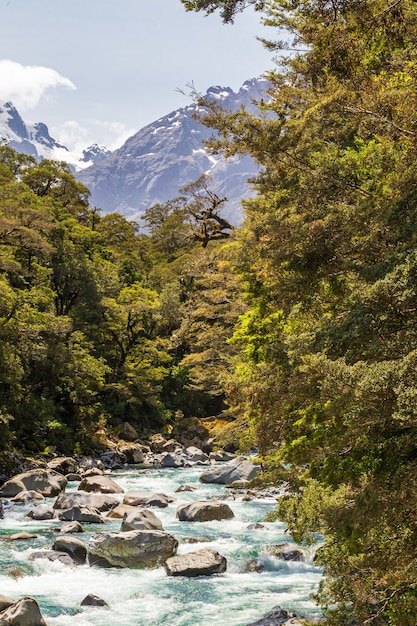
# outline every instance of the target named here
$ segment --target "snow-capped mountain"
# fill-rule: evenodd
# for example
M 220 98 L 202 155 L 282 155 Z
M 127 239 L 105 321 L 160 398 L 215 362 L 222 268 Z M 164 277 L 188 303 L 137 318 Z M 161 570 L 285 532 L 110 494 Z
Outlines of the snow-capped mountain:
M 11 102 L 7 102 L 0 106 L 0 139 L 4 140 L 12 147 L 19 152 L 33 156 L 37 159 L 46 158 L 52 158 L 65 160 L 65 156 L 68 151 L 66 147 L 62 145 L 50 136 L 47 126 L 43 123 L 25 123 L 16 109 Z
M 213 135 L 213 131 L 192 118 L 197 111 L 197 104 L 190 104 L 171 113 L 144 127 L 126 141 L 124 145 L 99 162 L 79 172 L 77 176 L 92 192 L 91 203 L 106 212 L 118 212 L 131 219 L 140 221 L 141 214 L 153 204 L 165 202 L 178 196 L 181 188 L 195 181 L 204 173 L 210 174 L 212 188 L 219 196 L 229 198 L 223 212 L 226 218 L 238 225 L 242 218 L 241 199 L 254 194 L 246 181 L 258 172 L 258 167 L 250 157 L 226 159 L 208 154 L 202 142 Z M 253 79 L 245 83 L 236 94 L 232 89 L 216 86 L 207 91 L 206 98 L 219 102 L 225 109 L 234 110 L 243 105 L 250 110 L 254 108 L 253 101 L 264 98 L 269 82 L 264 79 Z
M 106 158 L 111 152 L 103 146 L 93 145 L 85 149 L 81 155 L 76 154 L 50 136 L 48 128 L 43 122 L 34 123 L 24 122 L 17 110 L 10 101 L 0 105 L 0 139 L 5 141 L 18 152 L 30 155 L 38 160 L 45 159 L 50 159 L 68 162 L 76 171 Z

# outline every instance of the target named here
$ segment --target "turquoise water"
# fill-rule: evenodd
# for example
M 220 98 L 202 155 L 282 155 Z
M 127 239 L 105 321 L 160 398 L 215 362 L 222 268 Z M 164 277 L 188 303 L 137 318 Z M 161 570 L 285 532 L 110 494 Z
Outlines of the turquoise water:
M 214 623 L 230 626 L 245 626 L 278 605 L 308 617 L 318 616 L 319 611 L 308 597 L 317 587 L 322 573 L 311 562 L 284 562 L 267 555 L 265 551 L 268 545 L 290 542 L 284 526 L 278 522 L 264 523 L 265 528 L 249 530 L 247 526 L 254 522 L 262 522 L 266 513 L 274 507 L 275 499 L 267 498 L 246 502 L 238 495 L 235 500 L 226 500 L 236 516 L 232 520 L 200 523 L 180 522 L 175 518 L 176 507 L 181 503 L 229 493 L 222 486 L 198 483 L 202 467 L 189 469 L 140 471 L 132 469 L 112 473 L 112 477 L 126 490 L 136 489 L 173 495 L 175 501 L 166 509 L 153 509 L 161 520 L 165 530 L 175 535 L 179 541 L 178 554 L 194 551 L 205 547 L 214 548 L 228 559 L 227 571 L 221 575 L 195 578 L 167 577 L 163 567 L 146 570 L 108 569 L 86 566 L 70 567 L 46 560 L 28 561 L 30 554 L 40 548 L 49 548 L 57 534 L 51 529 L 62 524 L 57 520 L 38 522 L 24 516 L 32 506 L 18 505 L 5 509 L 5 519 L 0 520 L 0 536 L 23 531 L 39 534 L 38 539 L 24 542 L 2 542 L 0 554 L 0 593 L 15 599 L 27 594 L 37 599 L 49 626 L 180 626 L 210 626 Z M 87 544 L 91 532 L 120 529 L 121 520 L 112 520 L 104 526 L 84 526 L 89 531 L 76 536 Z M 80 602 L 89 593 L 99 595 L 110 607 L 80 607 Z M 260 573 L 245 571 L 246 562 L 255 558 L 262 562 L 266 569 Z M 182 483 L 198 486 L 198 491 L 174 493 Z M 203 543 L 185 543 L 182 539 L 196 536 L 210 541 Z M 76 490 L 77 484 L 70 484 L 67 490 Z

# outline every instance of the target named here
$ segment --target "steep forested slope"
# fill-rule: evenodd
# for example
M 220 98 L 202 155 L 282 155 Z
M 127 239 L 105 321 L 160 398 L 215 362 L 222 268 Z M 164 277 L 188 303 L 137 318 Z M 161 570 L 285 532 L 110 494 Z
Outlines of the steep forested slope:
M 228 339 L 239 311 L 237 281 L 227 275 L 228 262 L 217 239 L 227 239 L 230 229 L 215 220 L 222 200 L 211 194 L 203 180 L 174 205 L 155 207 L 148 212 L 149 234 L 138 235 L 137 226 L 116 213 L 101 217 L 98 210 L 89 208 L 87 188 L 75 180 L 66 164 L 45 160 L 40 163 L 3 145 L 0 151 L 0 446 L 39 453 L 53 445 L 61 452 L 88 451 L 108 444 L 124 422 L 132 424 L 140 433 L 159 429 L 172 422 L 179 411 L 182 416 L 207 416 L 224 409 L 224 395 L 219 381 L 227 356 L 223 346 L 222 357 L 210 343 Z
M 292 36 L 291 51 L 272 78 L 272 104 L 266 107 L 276 118 L 262 119 L 241 113 L 227 116 L 212 110 L 207 121 L 223 134 L 226 153 L 251 153 L 265 169 L 258 181 L 258 198 L 246 202 L 247 216 L 240 237 L 240 270 L 247 281 L 250 310 L 243 316 L 234 341 L 243 348 L 235 373 L 238 411 L 245 410 L 247 423 L 254 425 L 261 451 L 272 456 L 276 475 L 290 477 L 295 495 L 279 501 L 279 513 L 297 538 L 308 539 L 314 531 L 325 532 L 326 541 L 318 556 L 327 577 L 319 594 L 331 624 L 415 624 L 417 612 L 416 585 L 417 515 L 416 490 L 417 305 L 416 186 L 417 8 L 411 0 L 309 2 L 278 0 L 266 3 L 183 1 L 188 10 L 220 11 L 226 21 L 247 4 L 266 5 L 264 16 L 279 38 L 281 27 Z M 272 49 L 281 49 L 280 43 L 265 42 Z

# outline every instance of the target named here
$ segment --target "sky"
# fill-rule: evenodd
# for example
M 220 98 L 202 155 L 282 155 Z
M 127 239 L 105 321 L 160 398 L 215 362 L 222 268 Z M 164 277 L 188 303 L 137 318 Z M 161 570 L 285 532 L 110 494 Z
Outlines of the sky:
M 270 33 L 260 24 L 260 14 L 248 10 L 239 14 L 233 25 L 224 25 L 217 13 L 206 17 L 203 13 L 186 12 L 180 0 L 0 0 L 0 102 L 12 101 L 25 121 L 46 123 L 52 136 L 72 150 L 80 150 L 96 142 L 114 150 L 139 129 L 176 109 L 187 105 L 191 101 L 183 92 L 191 82 L 199 93 L 214 85 L 228 86 L 236 91 L 246 80 L 260 75 L 275 66 L 270 52 L 266 50 L 256 38 Z

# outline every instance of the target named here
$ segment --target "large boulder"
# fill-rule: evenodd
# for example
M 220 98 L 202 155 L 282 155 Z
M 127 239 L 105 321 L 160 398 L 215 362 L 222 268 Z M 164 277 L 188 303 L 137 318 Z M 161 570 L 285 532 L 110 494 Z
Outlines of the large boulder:
M 33 490 L 23 490 L 11 499 L 12 502 L 19 503 L 23 503 L 25 504 L 32 501 L 37 500 L 45 500 L 45 497 L 41 494 Z
M 175 452 L 171 452 L 163 453 L 160 457 L 160 463 L 161 467 L 166 468 L 178 468 L 186 466 L 188 464 L 188 460 L 182 451 L 183 450 L 179 450 Z
M 174 499 L 167 495 L 159 493 L 149 493 L 143 492 L 136 490 L 129 490 L 125 495 L 123 499 L 123 503 L 133 506 L 151 507 L 166 508 L 168 504 L 174 501 Z
M 180 505 L 177 509 L 176 514 L 180 521 L 199 522 L 230 519 L 234 517 L 233 511 L 230 508 L 227 503 L 221 502 L 202 500 Z
M 85 564 L 87 559 L 87 549 L 85 544 L 81 541 L 73 537 L 67 536 L 62 536 L 55 539 L 52 549 L 59 552 L 63 552 L 69 555 L 73 560 L 77 564 Z
M 125 458 L 119 451 L 115 450 L 109 450 L 100 454 L 100 462 L 105 468 L 114 470 L 117 469 L 121 469 L 126 462 Z
M 7 480 L 16 475 L 23 472 L 41 467 L 47 467 L 45 462 L 27 458 L 15 452 L 1 451 L 0 454 L 0 484 L 3 484 Z
M 190 462 L 199 462 L 203 464 L 209 464 L 210 460 L 209 455 L 204 452 L 199 448 L 195 446 L 190 446 L 186 448 L 185 453 Z
M 76 505 L 66 510 L 62 511 L 59 515 L 59 519 L 63 521 L 76 521 L 86 523 L 104 523 L 104 518 L 101 516 L 99 511 L 93 507 L 86 505 Z
M 50 520 L 54 518 L 55 512 L 54 508 L 50 505 L 46 503 L 42 503 L 37 506 L 27 513 L 27 517 L 29 517 L 36 521 L 45 520 Z
M 17 475 L 5 482 L 0 491 L 0 495 L 4 497 L 13 497 L 24 490 L 33 490 L 47 497 L 51 497 L 56 496 L 64 490 L 67 484 L 67 479 L 61 474 L 49 469 L 41 469 L 30 470 Z
M 0 612 L 5 610 L 7 608 L 13 604 L 14 604 L 14 600 L 0 594 Z
M 236 481 L 239 482 L 243 482 L 250 481 L 261 473 L 261 466 L 244 459 L 238 458 L 230 462 L 220 466 L 214 466 L 202 473 L 199 480 L 204 483 L 230 484 Z
M 123 488 L 118 485 L 113 479 L 108 476 L 98 475 L 94 475 L 83 478 L 78 487 L 78 491 L 94 492 L 98 492 L 106 494 L 111 494 L 122 493 L 124 492 Z
M 63 524 L 59 531 L 62 534 L 70 534 L 83 533 L 84 531 L 83 527 L 79 521 L 70 521 L 72 522 L 67 522 Z
M 142 530 L 163 530 L 162 522 L 153 512 L 147 509 L 138 508 L 134 508 L 134 510 L 126 513 L 124 515 L 121 527 L 121 531 Z
M 209 456 L 210 460 L 210 461 L 221 462 L 227 462 L 232 461 L 235 457 L 234 453 L 227 452 L 221 449 L 219 449 L 219 450 L 211 452 Z
M 38 604 L 34 598 L 24 597 L 10 605 L 8 608 L 0 612 L 0 622 L 1 626 L 46 626 L 46 623 L 41 614 Z
M 79 468 L 78 463 L 74 458 L 70 457 L 56 457 L 47 463 L 48 468 L 57 472 L 64 475 L 71 473 L 77 473 Z
M 119 446 L 118 451 L 123 454 L 126 460 L 126 463 L 131 464 L 139 464 L 144 463 L 145 459 L 145 452 L 143 448 L 140 444 L 125 444 L 127 445 Z
M 110 510 L 118 505 L 119 501 L 114 497 L 110 495 L 91 493 L 84 493 L 70 492 L 60 494 L 53 505 L 55 509 L 69 509 L 76 505 L 81 506 L 90 506 L 101 512 Z
M 178 543 L 175 537 L 168 533 L 158 530 L 134 530 L 127 532 L 107 532 L 94 534 L 91 538 L 89 546 L 89 561 L 91 565 L 112 566 L 124 568 L 132 568 L 139 569 L 153 567 L 161 565 L 169 558 L 175 555 Z
M 214 550 L 208 549 L 202 549 L 197 551 L 182 555 L 177 555 L 170 558 L 165 562 L 165 567 L 166 571 L 169 576 L 184 576 L 189 577 L 204 576 L 226 572 L 227 564 L 227 559 Z

